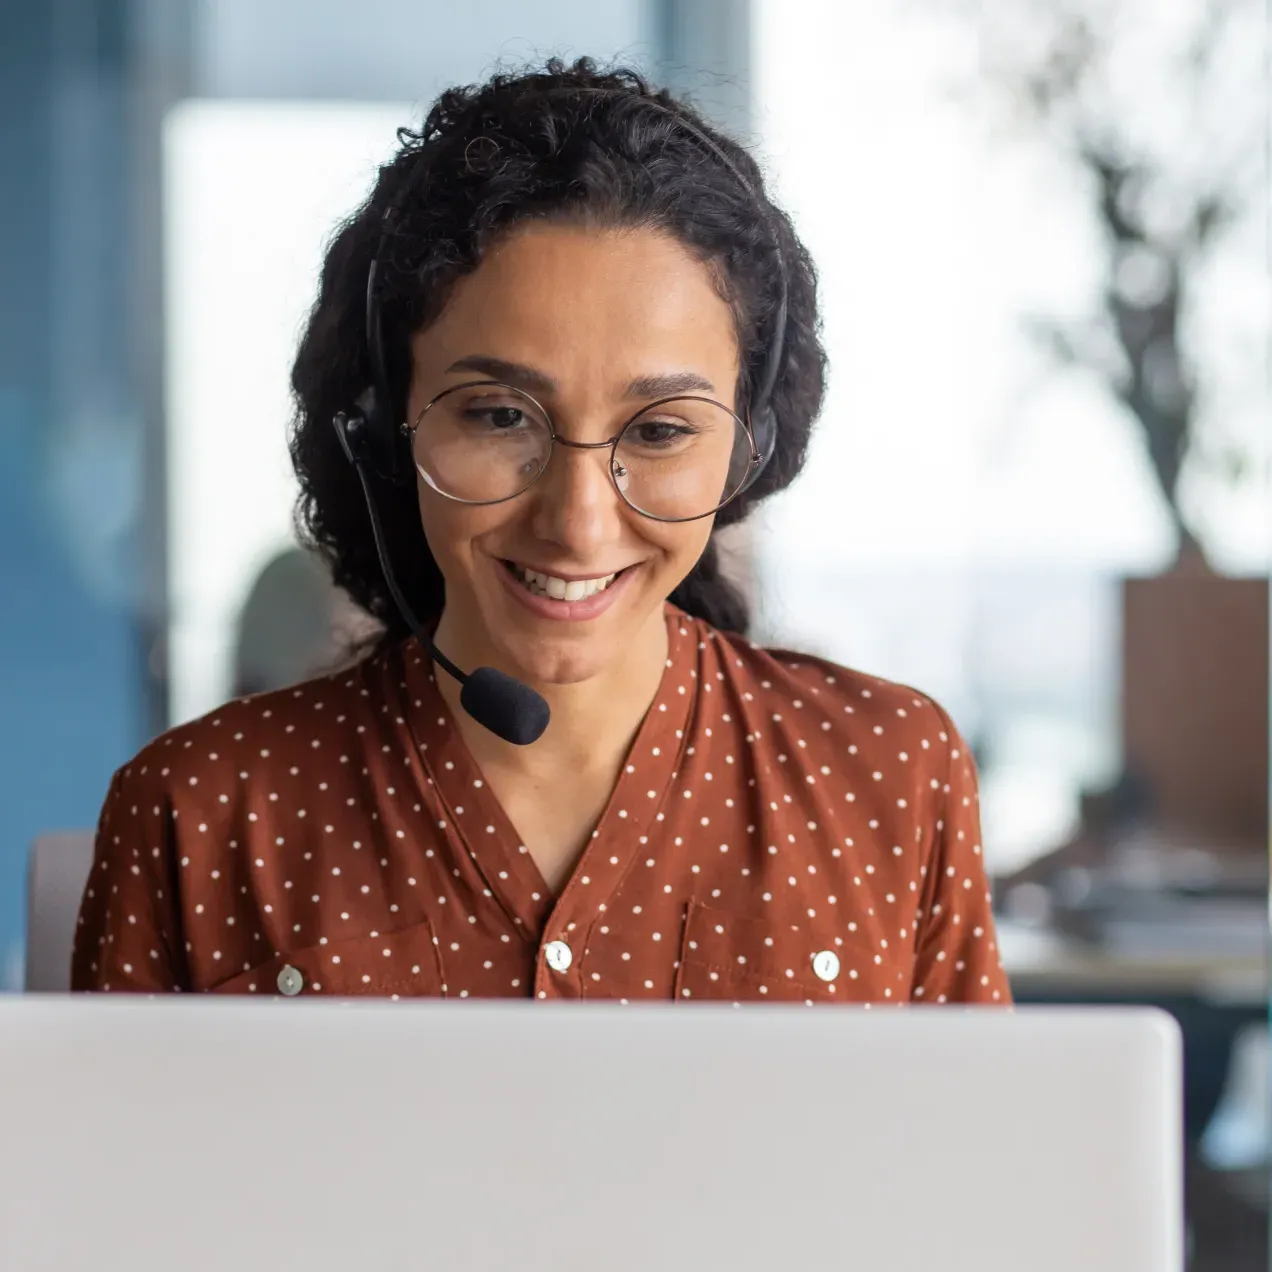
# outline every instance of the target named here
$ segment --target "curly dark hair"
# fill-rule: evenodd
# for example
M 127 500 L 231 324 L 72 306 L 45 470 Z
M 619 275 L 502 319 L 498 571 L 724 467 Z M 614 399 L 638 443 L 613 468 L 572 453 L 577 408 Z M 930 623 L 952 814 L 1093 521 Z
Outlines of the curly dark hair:
M 301 539 L 327 561 L 334 583 L 383 625 L 382 643 L 396 642 L 410 633 L 383 579 L 357 473 L 346 460 L 330 421 L 374 381 L 365 328 L 366 281 L 388 210 L 398 204 L 380 253 L 377 279 L 388 385 L 395 404 L 405 402 L 411 371 L 410 338 L 438 316 L 455 281 L 476 268 L 491 245 L 521 222 L 549 219 L 668 232 L 708 265 L 735 318 L 741 364 L 737 401 L 745 404 L 762 369 L 780 288 L 773 245 L 775 235 L 786 280 L 788 308 L 783 353 L 771 401 L 777 428 L 774 456 L 752 487 L 717 515 L 716 528 L 741 520 L 757 501 L 788 486 L 801 469 L 824 392 L 825 354 L 820 342 L 814 266 L 785 214 L 766 199 L 761 171 L 743 147 L 708 126 L 696 111 L 628 68 L 601 69 L 585 57 L 568 65 L 554 58 L 539 71 L 495 75 L 483 85 L 451 88 L 439 96 L 419 131 L 399 130 L 399 151 L 382 169 L 368 200 L 336 233 L 325 258 L 318 297 L 301 340 L 291 376 L 297 410 L 290 437 L 290 453 L 301 487 L 296 517 Z M 376 481 L 377 504 L 404 597 L 426 629 L 435 627 L 443 606 L 445 584 L 422 531 L 415 488 Z M 714 534 L 702 556 L 670 600 L 720 629 L 746 634 L 750 619 L 746 600 L 722 573 Z M 676 125 L 678 117 L 707 133 L 745 174 L 755 198 L 687 130 Z

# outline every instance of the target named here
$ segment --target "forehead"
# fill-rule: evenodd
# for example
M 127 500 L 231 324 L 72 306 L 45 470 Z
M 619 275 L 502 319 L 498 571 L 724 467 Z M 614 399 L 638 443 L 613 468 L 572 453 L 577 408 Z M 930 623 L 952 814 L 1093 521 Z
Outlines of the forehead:
M 635 375 L 698 366 L 725 384 L 736 372 L 737 350 L 733 314 L 718 291 L 710 268 L 669 235 L 643 229 L 612 229 L 544 223 L 518 229 L 490 249 L 476 270 L 458 282 L 438 319 L 416 339 L 416 360 L 431 370 L 478 352 L 536 366 L 558 379 L 626 381 Z

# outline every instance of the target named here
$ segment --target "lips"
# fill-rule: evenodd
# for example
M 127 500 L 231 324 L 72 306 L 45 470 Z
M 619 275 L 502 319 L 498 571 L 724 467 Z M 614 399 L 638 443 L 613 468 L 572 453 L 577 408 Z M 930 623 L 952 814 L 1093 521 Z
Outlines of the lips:
M 541 618 L 578 622 L 591 620 L 606 612 L 627 588 L 638 567 L 630 566 L 613 573 L 585 579 L 566 580 L 504 559 L 499 573 L 510 592 L 529 610 Z
M 513 562 L 504 562 L 508 568 L 531 593 L 557 600 L 573 602 L 583 600 L 608 588 L 617 576 L 618 572 L 587 579 L 567 579 L 537 571 Z

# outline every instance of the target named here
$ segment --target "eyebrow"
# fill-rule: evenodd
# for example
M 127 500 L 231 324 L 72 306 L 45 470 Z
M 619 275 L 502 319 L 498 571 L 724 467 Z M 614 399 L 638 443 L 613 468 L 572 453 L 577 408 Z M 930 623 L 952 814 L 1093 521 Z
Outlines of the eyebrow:
M 479 373 L 528 392 L 553 394 L 560 388 L 556 380 L 535 368 L 491 356 L 477 354 L 458 359 L 447 368 L 447 373 L 467 371 Z M 653 399 L 680 394 L 701 392 L 713 394 L 717 391 L 711 382 L 696 372 L 682 371 L 636 377 L 625 387 L 624 397 L 636 399 Z

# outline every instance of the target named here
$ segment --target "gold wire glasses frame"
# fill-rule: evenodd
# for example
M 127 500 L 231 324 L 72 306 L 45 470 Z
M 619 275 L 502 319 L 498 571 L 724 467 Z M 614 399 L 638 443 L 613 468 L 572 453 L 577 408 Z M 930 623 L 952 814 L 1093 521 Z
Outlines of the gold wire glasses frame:
M 716 513 L 739 495 L 761 459 L 749 424 L 722 403 L 709 398 L 682 394 L 661 398 L 640 408 L 609 440 L 587 443 L 561 438 L 544 407 L 527 392 L 493 380 L 468 381 L 440 392 L 425 405 L 413 423 L 400 426 L 410 441 L 416 469 L 433 491 L 455 502 L 483 506 L 506 502 L 525 492 L 546 470 L 556 445 L 581 450 L 611 450 L 607 472 L 622 502 L 644 517 L 667 523 L 693 521 Z

